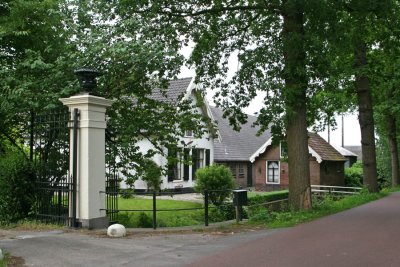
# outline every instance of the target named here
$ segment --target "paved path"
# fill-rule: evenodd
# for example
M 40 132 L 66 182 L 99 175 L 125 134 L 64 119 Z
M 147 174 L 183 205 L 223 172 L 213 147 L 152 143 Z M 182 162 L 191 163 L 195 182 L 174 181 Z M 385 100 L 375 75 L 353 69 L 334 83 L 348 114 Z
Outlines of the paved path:
M 321 266 L 325 267 L 334 266 L 361 266 L 365 267 L 392 266 L 400 266 L 400 193 L 396 193 L 377 201 L 337 214 L 281 231 L 269 236 L 258 239 L 214 255 L 205 257 L 194 262 L 189 266 L 216 266 L 220 267 L 227 266 L 233 267 L 238 266 L 242 267 L 247 266 L 255 267 L 259 266 L 278 267 L 293 266 L 300 267 Z
M 177 266 L 255 266 L 308 266 L 400 266 L 400 192 L 385 198 L 354 209 L 291 228 L 276 230 L 251 231 L 235 234 L 202 233 L 188 234 L 149 234 L 137 233 L 123 239 L 113 239 L 102 236 L 90 236 L 79 232 L 65 233 L 58 231 L 35 233 L 9 232 L 0 231 L 0 247 L 25 261 L 25 266 Z

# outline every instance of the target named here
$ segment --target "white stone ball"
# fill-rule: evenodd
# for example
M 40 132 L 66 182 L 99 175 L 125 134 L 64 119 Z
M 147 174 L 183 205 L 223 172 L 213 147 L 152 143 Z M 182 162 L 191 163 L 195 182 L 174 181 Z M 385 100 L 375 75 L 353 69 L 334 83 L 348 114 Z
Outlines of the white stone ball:
M 121 237 L 126 236 L 126 230 L 124 226 L 120 224 L 114 224 L 110 226 L 109 226 L 107 230 L 107 235 L 111 237 Z
M 2 251 L 2 249 L 0 249 L 0 261 L 4 259 L 4 255 Z

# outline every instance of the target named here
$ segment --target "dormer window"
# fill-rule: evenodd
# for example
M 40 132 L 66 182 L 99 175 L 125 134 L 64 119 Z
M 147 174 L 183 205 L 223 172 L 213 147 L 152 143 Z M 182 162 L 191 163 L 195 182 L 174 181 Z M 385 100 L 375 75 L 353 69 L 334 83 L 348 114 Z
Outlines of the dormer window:
M 193 137 L 193 131 L 191 130 L 186 130 L 185 133 L 185 137 Z

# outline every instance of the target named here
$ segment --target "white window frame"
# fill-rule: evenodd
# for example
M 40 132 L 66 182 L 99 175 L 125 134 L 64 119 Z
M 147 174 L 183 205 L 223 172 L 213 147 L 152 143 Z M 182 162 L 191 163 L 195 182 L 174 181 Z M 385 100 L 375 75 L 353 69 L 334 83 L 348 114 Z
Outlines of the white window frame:
M 281 167 L 280 165 L 280 161 L 274 160 L 269 160 L 271 161 L 266 161 L 266 184 L 280 184 L 280 170 L 281 172 L 280 168 Z M 269 182 L 268 179 L 268 166 L 269 162 L 277 162 L 278 164 L 278 182 Z
M 194 137 L 194 135 L 193 130 L 185 130 L 185 135 L 183 136 L 188 137 Z

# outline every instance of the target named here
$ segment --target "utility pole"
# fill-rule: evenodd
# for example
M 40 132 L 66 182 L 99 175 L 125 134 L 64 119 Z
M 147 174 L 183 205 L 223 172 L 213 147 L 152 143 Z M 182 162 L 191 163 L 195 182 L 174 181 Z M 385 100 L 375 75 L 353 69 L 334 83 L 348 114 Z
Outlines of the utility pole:
M 330 117 L 328 117 L 328 142 L 330 145 Z
M 343 112 L 341 116 L 342 118 L 342 141 L 341 139 L 342 143 L 342 147 L 344 147 L 344 115 Z

